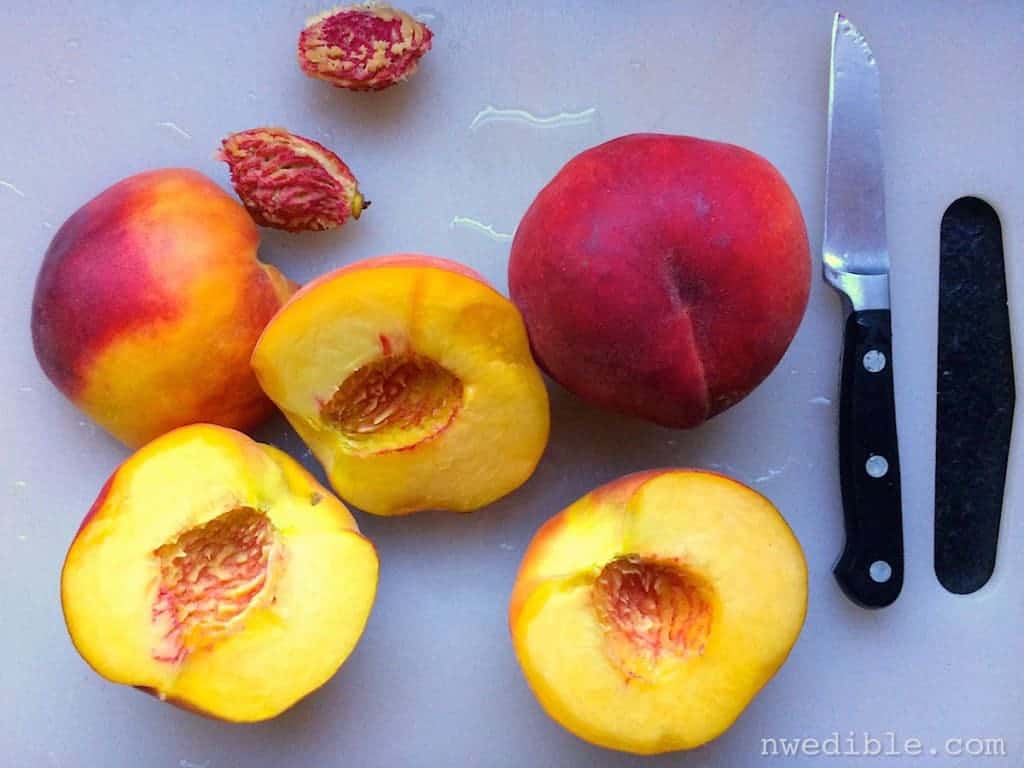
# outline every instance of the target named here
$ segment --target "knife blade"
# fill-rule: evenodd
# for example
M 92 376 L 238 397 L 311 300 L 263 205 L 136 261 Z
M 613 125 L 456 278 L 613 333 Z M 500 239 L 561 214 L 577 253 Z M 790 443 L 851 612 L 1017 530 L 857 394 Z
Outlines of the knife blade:
M 891 604 L 899 595 L 903 581 L 903 547 L 900 473 L 895 409 L 889 277 L 890 263 L 886 240 L 881 133 L 880 82 L 877 62 L 865 38 L 845 16 L 837 12 L 833 22 L 829 91 L 824 241 L 822 251 L 824 279 L 844 297 L 849 313 L 845 323 L 839 415 L 839 464 L 845 535 L 844 548 L 834 568 L 835 577 L 846 596 L 863 607 L 878 608 Z

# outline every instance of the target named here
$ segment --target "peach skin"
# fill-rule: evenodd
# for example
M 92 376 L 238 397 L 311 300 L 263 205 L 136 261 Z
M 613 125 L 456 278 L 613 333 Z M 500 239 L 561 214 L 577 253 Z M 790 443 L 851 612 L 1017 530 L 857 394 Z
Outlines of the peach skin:
M 316 455 L 340 496 L 374 515 L 399 515 L 425 509 L 472 511 L 514 490 L 531 475 L 545 447 L 549 428 L 548 400 L 543 380 L 531 357 L 521 317 L 515 307 L 473 271 L 452 261 L 419 255 L 398 255 L 364 260 L 325 275 L 299 291 L 267 326 L 253 352 L 252 363 L 260 384 Z
M 591 492 L 542 525 L 524 555 L 509 604 L 509 624 L 515 652 L 530 687 L 547 713 L 572 733 L 596 745 L 642 755 L 698 747 L 725 731 L 784 662 L 801 631 L 807 604 L 807 571 L 802 549 L 784 520 L 767 499 L 741 484 L 722 475 L 694 470 L 664 469 L 626 476 Z
M 374 600 L 378 570 L 378 556 L 343 504 L 287 455 L 231 429 L 199 424 L 177 429 L 146 445 L 121 465 L 102 489 L 69 549 L 61 577 L 61 598 L 67 627 L 77 651 L 96 672 L 112 682 L 134 686 L 190 710 L 228 721 L 255 721 L 273 717 L 327 681 L 348 657 L 363 631 Z
M 783 177 L 767 160 L 741 147 L 684 136 L 638 134 L 619 138 L 582 152 L 566 164 L 534 200 L 516 231 L 509 262 L 509 294 L 522 312 L 538 362 L 561 385 L 594 404 L 675 428 L 693 428 L 747 396 L 780 362 L 803 317 L 810 289 L 810 253 L 806 229 L 797 201 Z
M 164 169 L 134 175 L 112 186 L 74 213 L 57 232 L 44 258 L 35 288 L 31 325 L 34 348 L 42 369 L 61 392 L 112 434 L 132 448 L 183 424 L 205 421 L 242 429 L 252 427 L 272 412 L 272 406 L 261 391 L 247 361 L 260 332 L 295 287 L 275 269 L 256 260 L 259 232 L 245 209 L 201 173 L 184 169 Z

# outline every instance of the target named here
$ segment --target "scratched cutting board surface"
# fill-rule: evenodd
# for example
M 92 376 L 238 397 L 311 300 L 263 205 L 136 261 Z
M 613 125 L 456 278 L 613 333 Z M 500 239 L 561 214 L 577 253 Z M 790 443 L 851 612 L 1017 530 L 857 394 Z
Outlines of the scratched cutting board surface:
M 64 631 L 58 595 L 59 566 L 78 522 L 125 450 L 66 402 L 41 374 L 29 344 L 29 304 L 39 261 L 57 226 L 84 201 L 126 174 L 161 166 L 194 166 L 227 186 L 226 169 L 211 157 L 225 132 L 277 123 L 333 146 L 351 164 L 374 205 L 364 218 L 336 233 L 301 235 L 264 231 L 261 255 L 299 281 L 374 254 L 415 249 L 471 263 L 504 291 L 510 235 L 535 193 L 570 156 L 588 146 L 633 130 L 685 133 L 742 144 L 769 158 L 789 180 L 802 206 L 815 253 L 822 233 L 828 47 L 833 6 L 820 2 L 446 2 L 410 7 L 434 28 L 435 44 L 414 81 L 383 94 L 350 94 L 304 78 L 293 59 L 302 20 L 321 8 L 308 2 L 7 2 L 0 11 L 0 212 L 4 278 L 0 283 L 0 424 L 2 431 L 0 538 L 0 765 L 201 768 L 308 766 L 739 766 L 782 763 L 782 757 L 762 757 L 762 739 L 858 734 L 921 740 L 928 765 L 1024 765 L 1024 527 L 1020 413 L 1010 467 L 998 565 L 991 583 L 971 597 L 943 592 L 932 572 L 935 359 L 939 221 L 948 203 L 967 193 L 987 198 L 1002 216 L 1016 357 L 1024 362 L 1024 140 L 1024 5 L 1017 3 L 851 2 L 843 9 L 867 36 L 880 63 L 907 557 L 906 588 L 893 608 L 867 613 L 844 600 L 830 574 L 842 537 L 835 440 L 842 307 L 816 276 L 802 329 L 774 374 L 745 401 L 695 432 L 675 432 L 593 410 L 552 384 L 553 429 L 549 449 L 535 476 L 517 492 L 471 517 L 431 513 L 395 520 L 358 516 L 382 556 L 377 604 L 358 650 L 328 685 L 274 721 L 241 727 L 202 719 L 96 677 L 75 653 Z M 544 715 L 520 675 L 507 634 L 505 608 L 519 557 L 540 523 L 589 489 L 629 471 L 667 465 L 707 466 L 730 473 L 769 496 L 785 514 L 805 548 L 811 574 L 807 625 L 788 662 L 727 734 L 699 751 L 643 760 L 590 747 L 562 730 Z M 1006 757 L 968 758 L 944 755 L 946 739 L 1003 738 Z M 256 433 L 316 468 L 299 440 L 278 418 Z M 879 765 L 886 757 L 832 757 L 834 765 Z

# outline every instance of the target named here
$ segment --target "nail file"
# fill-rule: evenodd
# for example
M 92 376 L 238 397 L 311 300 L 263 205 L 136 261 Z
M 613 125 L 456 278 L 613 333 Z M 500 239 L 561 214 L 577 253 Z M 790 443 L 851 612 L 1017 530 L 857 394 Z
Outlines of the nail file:
M 941 221 L 938 334 L 935 504 L 935 572 L 940 583 L 950 592 L 968 595 L 986 584 L 994 570 L 1015 399 L 1013 364 L 1001 228 L 998 215 L 990 205 L 975 197 L 962 197 L 949 206 Z

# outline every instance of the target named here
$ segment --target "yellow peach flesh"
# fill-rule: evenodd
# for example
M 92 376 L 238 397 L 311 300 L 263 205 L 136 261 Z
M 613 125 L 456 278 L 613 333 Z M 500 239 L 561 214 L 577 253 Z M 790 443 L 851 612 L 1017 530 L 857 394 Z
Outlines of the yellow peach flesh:
M 61 591 L 66 623 L 77 650 L 100 675 L 114 682 L 140 687 L 187 707 L 228 721 L 252 721 L 273 717 L 328 680 L 353 649 L 369 617 L 377 582 L 377 556 L 372 544 L 362 537 L 346 508 L 288 456 L 233 431 L 205 424 L 173 431 L 142 448 L 117 471 L 70 548 L 62 574 Z
M 462 272 L 453 263 L 425 256 L 367 261 L 325 276 L 296 295 L 268 325 L 254 351 L 252 365 L 262 386 L 324 466 L 330 482 L 342 497 L 368 512 L 386 515 L 404 514 L 424 509 L 472 511 L 514 490 L 530 476 L 546 445 L 549 424 L 547 392 L 531 356 L 522 318 L 511 303 L 479 279 Z
M 585 496 L 549 522 L 536 537 L 524 557 L 510 606 L 510 627 L 517 656 L 528 681 L 546 711 L 570 731 L 597 745 L 642 754 L 698 747 L 726 730 L 784 661 L 799 633 L 806 612 L 807 574 L 801 547 L 776 509 L 759 494 L 723 476 L 694 471 L 668 470 L 620 480 Z

